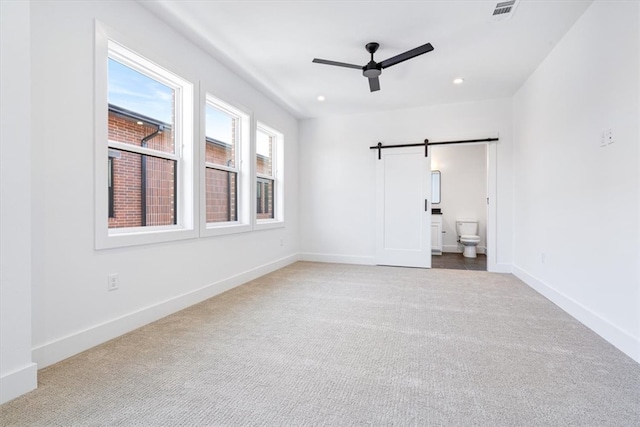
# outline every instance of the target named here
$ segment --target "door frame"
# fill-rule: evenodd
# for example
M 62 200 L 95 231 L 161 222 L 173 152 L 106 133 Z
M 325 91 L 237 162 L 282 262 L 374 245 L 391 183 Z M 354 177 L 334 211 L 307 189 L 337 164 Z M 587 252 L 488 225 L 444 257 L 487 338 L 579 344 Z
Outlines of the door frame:
M 487 160 L 487 196 L 489 200 L 487 207 L 486 253 L 487 257 L 487 272 L 511 272 L 498 267 L 497 258 L 497 205 L 498 201 L 497 196 L 497 145 L 499 141 L 486 142 Z
M 487 209 L 486 242 L 487 272 L 493 272 L 507 273 L 511 271 L 502 267 L 497 262 L 497 143 L 500 141 L 490 141 L 486 142 L 482 142 L 460 143 L 465 146 L 482 144 L 486 146 L 487 180 L 487 191 L 486 196 L 488 199 Z

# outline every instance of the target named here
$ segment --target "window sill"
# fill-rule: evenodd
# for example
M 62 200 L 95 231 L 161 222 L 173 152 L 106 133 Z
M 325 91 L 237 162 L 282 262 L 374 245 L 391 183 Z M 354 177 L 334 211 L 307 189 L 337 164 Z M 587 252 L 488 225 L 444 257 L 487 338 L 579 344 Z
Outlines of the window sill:
M 95 249 L 99 250 L 157 243 L 198 238 L 197 230 L 191 228 L 187 228 L 176 226 L 169 226 L 167 227 L 132 228 L 122 229 L 111 229 L 104 233 L 97 234 L 95 241 Z
M 267 220 L 257 220 L 254 226 L 254 230 L 260 230 L 280 228 L 284 228 L 285 224 L 284 220 L 278 220 L 271 219 Z
M 235 222 L 228 222 L 224 223 L 210 223 L 206 224 L 206 226 L 202 228 L 200 235 L 201 237 L 205 237 L 222 235 L 226 235 L 238 233 L 242 233 L 251 231 L 251 226 L 247 224 Z

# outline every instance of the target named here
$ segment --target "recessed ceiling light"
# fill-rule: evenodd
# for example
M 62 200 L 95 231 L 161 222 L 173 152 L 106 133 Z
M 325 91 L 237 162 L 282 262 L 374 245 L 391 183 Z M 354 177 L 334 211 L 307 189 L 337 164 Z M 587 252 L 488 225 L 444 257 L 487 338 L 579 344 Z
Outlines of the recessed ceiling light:
M 143 125 L 143 122 L 141 121 L 137 121 L 137 125 Z
M 457 85 L 461 84 L 465 81 L 464 80 L 463 78 L 457 78 L 453 80 L 453 83 Z
M 325 96 L 321 95 L 320 94 L 317 98 L 318 101 L 321 102 L 325 101 Z

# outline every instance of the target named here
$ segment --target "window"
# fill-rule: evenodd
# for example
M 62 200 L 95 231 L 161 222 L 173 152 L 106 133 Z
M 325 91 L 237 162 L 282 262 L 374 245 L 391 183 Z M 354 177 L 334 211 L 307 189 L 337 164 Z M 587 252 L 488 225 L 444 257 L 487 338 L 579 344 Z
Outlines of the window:
M 109 156 L 111 169 L 111 190 L 109 228 L 123 228 L 176 225 L 178 212 L 177 199 L 177 167 L 179 160 L 174 132 L 175 100 L 179 86 L 166 76 L 153 72 L 145 66 L 146 61 L 134 54 L 110 44 L 108 63 L 108 149 L 117 156 Z
M 283 135 L 263 124 L 258 123 L 256 134 L 256 210 L 257 228 L 271 224 L 282 224 L 283 218 Z
M 258 129 L 256 136 L 256 163 L 257 185 L 257 218 L 260 219 L 274 218 L 274 185 L 275 181 L 274 156 L 274 136 L 267 133 L 263 129 Z
M 102 248 L 184 238 L 180 231 L 193 230 L 192 119 L 193 88 L 190 83 L 134 52 L 111 40 L 101 41 L 98 36 L 96 55 L 97 63 L 107 63 L 104 70 L 96 69 L 96 164 L 100 166 L 99 156 L 106 161 L 106 171 L 96 170 L 96 246 Z M 151 233 L 159 236 L 148 237 Z
M 239 164 L 236 147 L 236 138 L 238 127 L 239 117 L 207 102 L 206 108 L 205 156 L 206 208 L 206 223 L 214 222 L 237 221 L 237 186 L 239 170 Z
M 249 130 L 250 118 L 248 114 L 233 106 L 209 94 L 205 94 L 206 102 L 204 110 L 204 183 L 203 206 L 204 225 L 202 234 L 215 235 L 243 231 L 250 229 L 250 218 L 248 214 L 249 181 L 246 170 L 250 134 Z

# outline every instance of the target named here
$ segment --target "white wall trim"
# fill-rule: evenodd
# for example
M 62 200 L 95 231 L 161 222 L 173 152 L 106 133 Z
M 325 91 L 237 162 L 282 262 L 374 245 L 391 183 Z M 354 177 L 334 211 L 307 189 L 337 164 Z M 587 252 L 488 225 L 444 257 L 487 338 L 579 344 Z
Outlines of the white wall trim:
M 519 267 L 514 265 L 513 268 L 513 274 L 529 286 L 541 294 L 577 320 L 599 335 L 614 346 L 640 364 L 640 340 L 636 338 L 570 297 L 558 291 L 548 284 Z
M 205 286 L 201 288 L 141 309 L 131 313 L 55 340 L 34 348 L 32 353 L 34 361 L 42 368 L 53 364 L 100 344 L 129 332 L 200 302 L 291 264 L 298 260 L 298 254 L 293 254 L 288 256 Z
M 342 255 L 336 254 L 312 253 L 300 253 L 299 256 L 301 261 L 319 262 L 328 263 L 352 264 L 365 265 L 375 265 L 375 257 L 373 256 Z
M 442 252 L 461 254 L 463 248 L 461 244 L 456 244 L 458 245 L 443 245 L 442 248 Z M 476 246 L 476 252 L 480 254 L 486 254 L 487 252 L 487 247 L 485 246 Z
M 496 264 L 488 265 L 487 271 L 489 272 L 498 273 L 512 273 L 513 266 L 511 264 L 501 263 L 494 263 Z
M 458 244 L 456 245 L 443 245 L 443 252 L 448 253 L 463 253 L 462 246 L 463 245 Z M 476 252 L 480 254 L 486 254 L 488 249 L 484 246 L 476 246 Z
M 37 365 L 34 363 L 30 363 L 19 369 L 4 375 L 0 378 L 0 404 L 10 401 L 30 391 L 34 390 L 37 386 Z
M 299 260 L 303 261 L 329 263 L 353 264 L 360 265 L 375 265 L 375 257 L 370 256 L 342 255 L 315 253 L 299 253 Z M 497 263 L 493 265 L 493 269 L 489 270 L 490 272 L 501 273 L 512 273 L 512 268 L 511 264 Z M 460 253 L 462 252 L 454 251 Z

